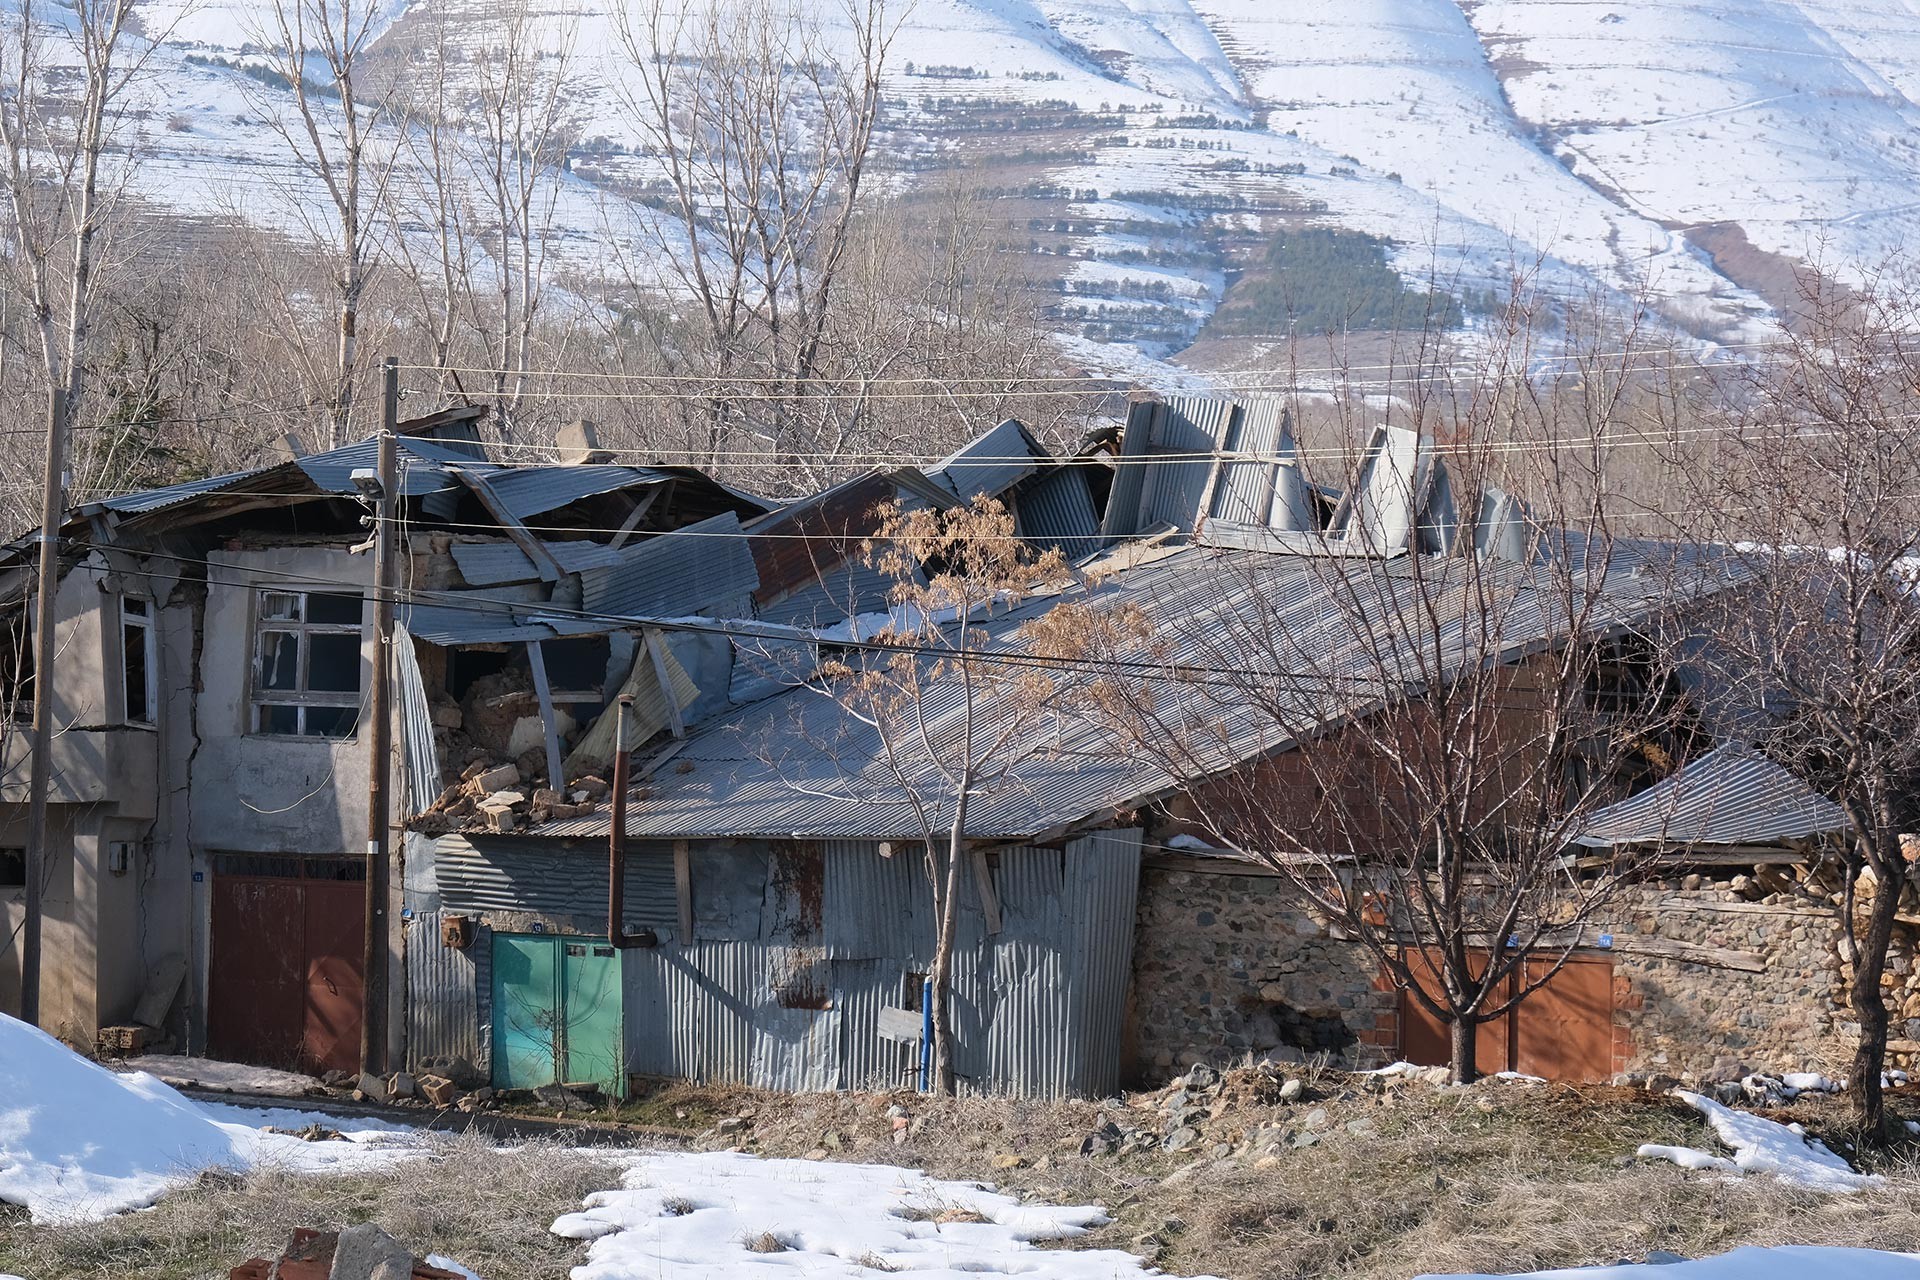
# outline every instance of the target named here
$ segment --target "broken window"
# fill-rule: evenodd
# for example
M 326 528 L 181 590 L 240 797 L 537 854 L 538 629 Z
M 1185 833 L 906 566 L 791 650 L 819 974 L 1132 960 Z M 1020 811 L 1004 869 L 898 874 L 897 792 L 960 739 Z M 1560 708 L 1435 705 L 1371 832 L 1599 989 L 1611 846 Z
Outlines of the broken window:
M 151 603 L 145 600 L 131 597 L 121 597 L 121 622 L 124 720 L 129 723 L 151 725 L 157 723 L 156 641 Z
M 265 588 L 258 593 L 253 695 L 253 732 L 272 735 L 341 738 L 351 736 L 357 723 L 361 700 L 362 598 L 357 594 L 289 591 Z
M 32 719 L 34 657 L 31 610 L 22 607 L 0 619 L 0 699 L 4 699 L 4 706 L 0 708 L 0 716 L 24 723 Z
M 25 850 L 20 848 L 0 848 L 0 887 L 19 887 L 27 884 Z

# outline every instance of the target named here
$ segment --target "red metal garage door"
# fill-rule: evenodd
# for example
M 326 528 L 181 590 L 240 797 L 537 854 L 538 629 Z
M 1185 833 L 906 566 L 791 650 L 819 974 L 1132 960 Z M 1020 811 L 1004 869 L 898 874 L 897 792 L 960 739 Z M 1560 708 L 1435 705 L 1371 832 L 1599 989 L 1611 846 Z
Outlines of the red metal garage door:
M 212 900 L 209 1012 L 209 1049 L 216 1057 L 274 1067 L 314 1071 L 354 1069 L 358 1061 L 363 1012 L 364 868 L 357 860 L 222 854 L 216 861 Z
M 1599 956 L 1580 956 L 1570 959 L 1543 987 L 1526 997 L 1512 1012 L 1478 1027 L 1475 1048 L 1476 1066 L 1483 1074 L 1510 1069 L 1559 1081 L 1602 1082 L 1612 1078 L 1612 960 Z M 1416 999 L 1404 993 L 1400 997 L 1400 1054 L 1405 1060 L 1423 1065 L 1445 1065 L 1451 1052 L 1446 1027 L 1426 1012 Z M 1433 959 L 1422 965 L 1416 955 L 1415 974 L 1425 989 L 1438 990 L 1437 970 Z M 1548 960 L 1529 960 L 1528 974 L 1536 977 L 1552 966 Z

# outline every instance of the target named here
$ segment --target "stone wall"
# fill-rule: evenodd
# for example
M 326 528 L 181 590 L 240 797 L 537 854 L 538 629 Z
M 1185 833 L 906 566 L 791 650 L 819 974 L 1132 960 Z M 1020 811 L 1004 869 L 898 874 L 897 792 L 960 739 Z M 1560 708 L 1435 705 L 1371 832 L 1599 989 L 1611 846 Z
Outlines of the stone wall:
M 1127 1043 L 1129 1073 L 1139 1079 L 1164 1081 L 1170 1070 L 1201 1060 L 1221 1064 L 1250 1055 L 1295 1058 L 1325 1051 L 1344 1063 L 1371 1067 L 1387 1060 L 1396 1036 L 1394 995 L 1380 986 L 1374 966 L 1358 944 L 1329 939 L 1282 880 L 1227 863 L 1218 870 L 1176 869 L 1148 864 L 1142 868 Z
M 1172 1070 L 1200 1060 L 1218 1065 L 1250 1055 L 1289 1058 L 1325 1052 L 1344 1065 L 1373 1066 L 1399 1055 L 1398 1003 L 1359 944 L 1328 938 L 1284 881 L 1228 862 L 1213 868 L 1197 859 L 1161 859 L 1142 868 L 1128 1032 L 1128 1071 L 1137 1080 L 1164 1080 Z M 1612 937 L 1613 948 L 1587 953 L 1612 960 L 1612 1071 L 1706 1079 L 1733 1076 L 1753 1070 L 1843 1069 L 1853 1027 L 1840 1001 L 1836 921 L 1831 911 L 1792 896 L 1762 894 L 1749 877 L 1728 872 L 1717 878 L 1690 876 L 1630 888 L 1593 924 Z
M 1698 876 L 1637 886 L 1616 902 L 1604 922 L 1616 936 L 1615 1015 L 1625 1041 L 1622 1071 L 1707 1079 L 1732 1077 L 1754 1070 L 1837 1070 L 1850 1050 L 1852 1026 L 1842 1005 L 1837 956 L 1838 923 L 1832 911 L 1786 894 L 1757 894 L 1745 874 L 1715 879 Z M 1652 939 L 1760 956 L 1765 968 L 1758 974 L 1654 957 L 1636 948 Z

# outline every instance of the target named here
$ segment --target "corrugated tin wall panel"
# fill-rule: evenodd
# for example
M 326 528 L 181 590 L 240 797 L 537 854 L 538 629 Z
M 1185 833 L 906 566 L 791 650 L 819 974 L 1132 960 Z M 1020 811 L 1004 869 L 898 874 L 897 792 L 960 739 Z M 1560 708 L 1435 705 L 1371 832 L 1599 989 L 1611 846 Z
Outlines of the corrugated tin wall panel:
M 436 841 L 434 859 L 442 909 L 454 913 L 513 911 L 605 918 L 609 870 L 604 849 L 585 843 L 563 849 L 555 841 L 530 838 L 470 838 L 452 833 Z M 659 927 L 678 923 L 677 895 L 670 847 L 658 842 L 632 845 L 628 850 L 623 908 L 627 921 Z
M 1121 1028 L 1125 1019 L 1135 933 L 1142 833 L 1138 828 L 1095 832 L 1066 844 L 1065 873 L 1069 888 L 1068 917 L 1074 920 L 1078 941 L 1073 950 L 1079 961 L 1075 971 L 1077 1025 L 1068 1036 L 1078 1052 L 1065 1087 L 1074 1094 L 1101 1097 L 1119 1089 L 1121 1073 Z
M 470 951 L 447 947 L 441 942 L 441 913 L 418 913 L 406 923 L 407 1052 L 410 1066 L 430 1057 L 458 1055 L 479 1066 L 482 1059 L 478 1033 L 479 1019 L 475 982 L 476 967 Z
M 747 1084 L 752 1060 L 754 992 L 765 986 L 765 948 L 757 942 L 697 942 L 688 947 L 669 946 L 626 951 L 626 1029 L 629 1071 L 639 1074 L 678 1076 L 701 1082 Z
M 1014 496 L 1017 532 L 1043 550 L 1057 548 L 1071 560 L 1099 549 L 1099 526 L 1088 482 L 1087 464 L 1064 464 L 1018 488 Z
M 880 857 L 877 842 L 825 841 L 825 940 L 828 954 L 835 959 L 896 959 L 921 972 L 928 967 L 933 952 L 935 927 L 922 847 L 916 843 L 896 844 L 892 857 Z
M 892 959 L 857 960 L 835 959 L 832 964 L 835 1005 L 840 1014 L 840 1057 L 843 1086 L 854 1090 L 881 1090 L 914 1085 L 918 1077 L 918 1045 L 883 1039 L 879 1034 L 879 1013 L 882 1008 L 917 1008 L 917 995 L 906 990 L 908 968 Z

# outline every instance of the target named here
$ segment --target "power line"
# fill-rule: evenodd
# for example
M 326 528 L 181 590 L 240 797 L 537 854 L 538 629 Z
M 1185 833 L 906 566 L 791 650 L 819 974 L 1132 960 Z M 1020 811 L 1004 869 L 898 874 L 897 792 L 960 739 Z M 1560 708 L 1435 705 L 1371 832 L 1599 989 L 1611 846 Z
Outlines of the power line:
M 1366 686 L 1376 683 L 1363 676 L 1221 667 L 1117 658 L 1086 659 L 1003 650 L 960 650 L 947 646 L 820 636 L 809 629 L 743 619 L 658 618 L 607 613 L 461 591 L 400 588 L 393 593 L 397 603 L 421 604 L 495 618 L 516 613 L 537 620 L 541 616 L 604 624 L 611 630 L 651 629 L 713 635 L 776 644 L 812 644 L 834 649 L 974 661 L 1043 670 L 1085 670 L 1150 675 L 1186 683 L 1245 688 L 1238 680 L 1276 681 L 1286 686 L 1343 683 Z M 359 595 L 376 594 L 365 582 L 322 575 L 275 571 L 270 575 L 275 583 L 333 588 Z M 147 557 L 222 569 L 245 568 L 169 551 L 146 553 Z M 118 574 L 172 582 L 178 577 L 149 570 L 125 569 Z M 73 539 L 68 542 L 100 551 L 106 546 L 87 539 Z M 247 590 L 250 584 L 219 584 Z

